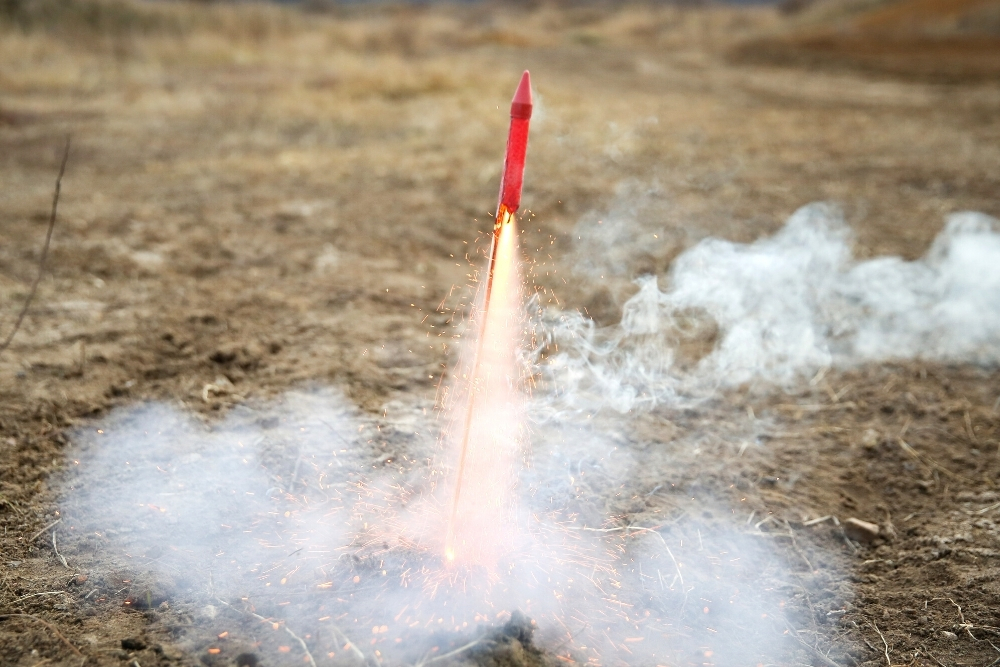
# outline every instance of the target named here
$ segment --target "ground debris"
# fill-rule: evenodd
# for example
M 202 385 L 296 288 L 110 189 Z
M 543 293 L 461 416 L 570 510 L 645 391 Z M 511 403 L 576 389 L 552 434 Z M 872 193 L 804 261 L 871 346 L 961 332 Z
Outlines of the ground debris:
M 871 543 L 880 536 L 880 529 L 878 525 L 852 517 L 843 522 L 844 532 L 849 538 L 862 543 Z
M 126 638 L 121 640 L 121 645 L 123 649 L 131 651 L 140 651 L 145 649 L 147 645 L 142 639 L 136 638 Z

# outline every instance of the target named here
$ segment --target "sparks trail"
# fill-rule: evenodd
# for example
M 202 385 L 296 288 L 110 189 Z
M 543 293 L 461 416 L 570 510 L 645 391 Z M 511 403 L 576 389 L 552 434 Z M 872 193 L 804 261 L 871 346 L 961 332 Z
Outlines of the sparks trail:
M 512 314 L 502 305 L 491 314 L 490 305 L 496 288 L 502 299 L 510 298 L 512 290 L 518 289 L 514 280 L 516 259 L 515 216 L 520 204 L 532 103 L 529 71 L 524 71 L 511 104 L 510 114 L 511 118 L 492 238 L 481 322 L 469 382 L 469 394 L 465 410 L 452 505 L 449 517 L 445 547 L 446 559 L 452 562 L 455 558 L 456 537 L 455 533 L 467 463 L 470 438 L 477 405 L 477 384 L 488 394 L 487 381 L 491 378 L 482 376 L 485 365 L 486 376 L 497 370 L 484 363 L 484 354 L 492 351 L 485 346 L 488 339 L 493 346 L 500 345 L 509 349 L 514 339 L 504 336 L 502 330 Z

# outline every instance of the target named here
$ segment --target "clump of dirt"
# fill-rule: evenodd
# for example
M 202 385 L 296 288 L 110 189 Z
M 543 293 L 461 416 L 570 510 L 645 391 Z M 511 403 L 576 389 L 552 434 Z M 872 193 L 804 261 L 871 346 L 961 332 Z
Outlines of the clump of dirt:
M 482 645 L 470 651 L 471 662 L 481 667 L 541 667 L 552 663 L 539 648 L 533 644 L 534 622 L 518 610 L 514 610 L 506 624 L 501 627 L 486 634 Z

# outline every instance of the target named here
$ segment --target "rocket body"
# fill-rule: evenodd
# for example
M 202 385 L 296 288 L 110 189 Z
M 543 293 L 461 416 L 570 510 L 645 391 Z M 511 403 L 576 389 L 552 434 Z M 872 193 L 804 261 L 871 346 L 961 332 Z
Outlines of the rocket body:
M 529 71 L 524 71 L 511 104 L 510 115 L 511 119 L 505 156 L 503 173 L 499 195 L 498 216 L 501 208 L 505 208 L 513 214 L 519 208 L 522 188 L 530 119 L 532 114 L 533 102 L 531 92 Z
M 512 214 L 518 210 L 520 204 L 530 120 L 533 106 L 529 72 L 525 71 L 522 76 L 511 105 L 510 113 L 511 117 L 498 203 L 497 219 L 499 222 L 504 210 Z

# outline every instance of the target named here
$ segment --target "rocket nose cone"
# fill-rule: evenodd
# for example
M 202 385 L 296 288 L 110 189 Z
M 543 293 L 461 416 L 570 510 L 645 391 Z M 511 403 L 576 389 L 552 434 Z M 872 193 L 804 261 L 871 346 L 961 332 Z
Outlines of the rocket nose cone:
M 525 70 L 522 76 L 512 101 L 513 104 L 532 105 L 533 101 L 532 98 L 530 76 L 529 71 Z
M 526 70 L 523 74 L 520 81 L 511 104 L 511 117 L 521 119 L 530 119 L 532 110 L 532 97 L 529 72 Z

